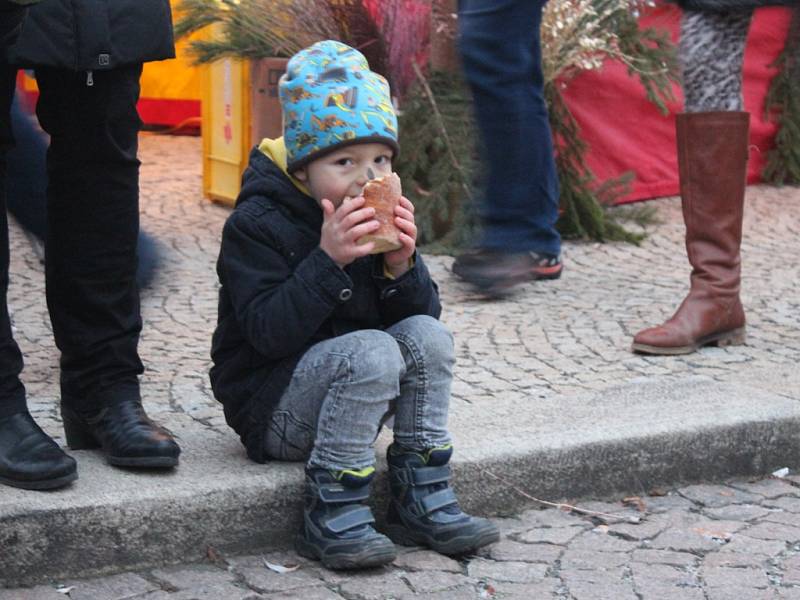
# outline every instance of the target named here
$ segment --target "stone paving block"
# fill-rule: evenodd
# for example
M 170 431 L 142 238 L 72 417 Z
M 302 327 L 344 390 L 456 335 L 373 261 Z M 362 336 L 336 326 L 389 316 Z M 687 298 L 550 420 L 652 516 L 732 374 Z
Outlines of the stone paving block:
M 709 588 L 724 587 L 738 587 L 741 589 L 767 589 L 769 585 L 766 569 L 748 568 L 708 567 L 704 565 L 699 572 L 704 582 Z
M 173 595 L 163 590 L 156 590 L 154 591 L 148 592 L 142 595 L 138 595 L 131 598 L 130 600 L 172 600 Z
M 420 550 L 401 554 L 392 562 L 395 567 L 412 572 L 424 570 L 449 572 L 454 573 L 462 573 L 463 569 L 460 563 L 453 559 L 430 550 Z
M 494 597 L 504 600 L 545 600 L 551 598 L 559 598 L 558 590 L 561 585 L 560 581 L 553 577 L 547 577 L 543 581 L 536 583 L 526 583 L 526 584 L 502 582 L 493 582 L 491 585 L 491 590 L 495 590 L 493 596 L 487 592 L 478 595 L 477 598 L 483 600 Z M 450 600 L 444 598 L 441 600 Z
M 745 587 L 725 586 L 727 587 L 709 588 L 705 591 L 707 600 L 778 600 L 779 596 L 777 591 L 773 589 L 758 589 Z
M 583 570 L 617 569 L 628 563 L 630 559 L 627 554 L 619 552 L 604 552 L 592 550 L 579 549 L 570 547 L 564 553 L 561 559 L 561 571 Z
M 694 507 L 694 503 L 686 498 L 682 497 L 677 493 L 673 492 L 663 496 L 647 496 L 643 498 L 646 508 L 648 514 L 654 514 L 677 510 L 687 510 L 692 507 Z
M 479 579 L 487 579 L 501 582 L 518 583 L 533 583 L 543 580 L 549 569 L 549 565 L 526 563 L 528 562 L 503 561 L 499 562 L 480 558 L 471 560 L 467 567 L 467 573 L 469 577 Z
M 343 600 L 343 596 L 328 589 L 323 587 L 315 587 L 313 588 L 306 588 L 302 590 L 302 594 L 296 591 L 283 592 L 266 596 L 259 596 L 263 598 L 270 600 Z
M 772 511 L 763 517 L 762 521 L 767 522 L 779 523 L 782 524 L 797 528 L 800 527 L 800 514 L 784 511 Z
M 410 592 L 401 596 L 398 596 L 396 600 L 419 600 L 424 598 L 426 600 L 481 600 L 480 592 L 471 585 L 466 587 L 453 588 L 442 591 L 417 594 Z
M 730 487 L 746 492 L 772 499 L 787 495 L 796 496 L 800 496 L 800 488 L 791 484 L 791 482 L 782 479 L 770 478 L 752 482 L 739 482 L 735 481 L 730 483 Z
M 800 600 L 800 587 L 777 587 L 776 590 L 777 597 L 781 600 Z
M 533 509 L 522 512 L 517 518 L 530 529 L 538 528 L 582 527 L 586 528 L 591 526 L 591 523 L 581 516 L 564 510 L 563 509 Z
M 704 508 L 701 514 L 713 519 L 750 522 L 770 514 L 771 510 L 762 506 L 749 504 L 734 504 L 717 508 Z M 797 516 L 798 521 L 800 521 L 800 516 Z
M 550 564 L 560 557 L 564 550 L 562 546 L 555 546 L 547 544 L 537 544 L 521 543 L 508 539 L 501 539 L 501 541 L 490 546 L 480 554 L 484 554 L 493 560 L 500 561 L 512 561 Z
M 751 526 L 742 531 L 748 536 L 759 539 L 785 541 L 793 544 L 800 542 L 800 527 L 795 527 L 781 523 L 769 522 L 765 521 Z
M 769 558 L 777 556 L 786 550 L 787 546 L 786 541 L 776 540 L 768 540 L 749 537 L 748 533 L 739 533 L 727 544 L 720 548 L 718 554 L 728 554 L 733 553 L 744 554 L 760 558 Z
M 705 484 L 700 484 L 681 488 L 678 493 L 695 502 L 705 507 L 716 508 L 732 504 L 757 503 L 764 497 L 757 494 L 745 492 L 729 486 Z
M 626 540 L 610 535 L 605 530 L 590 530 L 575 538 L 569 545 L 570 549 L 579 550 L 594 550 L 602 552 L 629 552 L 638 547 L 640 542 Z
M 703 588 L 695 587 L 675 586 L 659 582 L 646 582 L 642 583 L 636 582 L 635 589 L 641 600 L 707 600 Z
M 405 583 L 402 572 L 385 572 L 378 574 L 367 574 L 355 572 L 353 574 L 343 579 L 339 587 L 340 594 L 349 600 L 388 600 L 394 598 L 404 598 L 413 594 L 411 588 Z
M 56 588 L 42 585 L 28 588 L 20 588 L 4 590 L 0 587 L 0 600 L 65 600 L 66 596 L 56 590 Z
M 704 554 L 719 549 L 725 542 L 717 540 L 685 530 L 667 530 L 648 543 L 648 546 L 655 549 L 668 550 L 679 552 L 686 552 L 696 554 Z
M 106 577 L 65 583 L 63 587 L 73 587 L 69 594 L 70 600 L 123 600 L 155 590 L 159 589 L 159 586 L 134 573 L 125 573 Z
M 732 521 L 699 520 L 688 526 L 671 528 L 665 531 L 648 543 L 650 548 L 671 550 L 681 552 L 689 552 L 701 554 L 711 551 L 717 550 L 734 538 L 736 532 L 745 527 L 744 523 Z
M 647 582 L 655 582 L 672 586 L 685 587 L 700 587 L 701 584 L 696 575 L 682 568 L 663 564 L 655 564 L 633 563 L 631 566 L 632 576 L 637 585 L 645 584 Z
M 588 511 L 603 513 L 596 518 L 606 524 L 611 525 L 619 523 L 628 523 L 630 519 L 638 520 L 642 515 L 637 509 L 618 503 L 595 501 L 579 502 L 579 508 Z M 587 515 L 583 517 L 588 519 L 592 515 Z
M 574 600 L 639 600 L 633 589 L 632 584 L 626 583 L 606 583 L 598 585 L 597 583 L 582 581 L 578 581 L 568 584 L 568 590 Z
M 281 592 L 291 590 L 295 590 L 323 585 L 321 581 L 311 572 L 301 569 L 288 573 L 277 573 L 266 568 L 237 568 L 236 572 L 240 574 L 248 585 L 261 593 Z
M 800 513 L 800 504 L 790 497 L 781 497 L 776 499 L 767 499 L 762 502 L 762 506 L 769 508 L 773 508 L 782 510 L 793 513 Z
M 215 585 L 204 585 L 194 586 L 190 589 L 182 590 L 168 595 L 165 600 L 262 600 L 264 596 L 249 589 L 235 586 L 231 584 L 219 584 Z M 149 597 L 145 596 L 144 600 L 151 600 Z M 306 597 L 306 590 L 302 592 Z M 138 597 L 133 600 L 140 600 Z
M 654 538 L 672 525 L 669 522 L 663 519 L 658 518 L 658 515 L 643 516 L 643 520 L 638 524 L 621 523 L 610 525 L 608 531 L 609 535 L 611 535 L 632 541 L 637 541 Z
M 501 535 L 519 532 L 528 529 L 528 526 L 519 519 L 515 517 L 494 517 L 493 521 L 500 531 Z
M 767 569 L 770 563 L 770 558 L 764 555 L 745 552 L 720 552 L 708 553 L 702 560 L 702 564 L 704 568 L 714 568 L 718 567 L 735 568 L 746 568 Z
M 648 564 L 664 564 L 679 567 L 685 569 L 696 566 L 699 561 L 699 557 L 689 552 L 678 552 L 666 550 L 646 549 L 638 549 L 633 551 L 631 559 L 633 563 L 640 562 Z
M 465 575 L 438 571 L 421 571 L 415 572 L 405 573 L 402 577 L 415 594 L 422 595 L 431 593 L 440 592 L 454 588 L 464 587 L 468 585 L 474 585 L 475 582 Z
M 520 542 L 531 544 L 550 544 L 560 546 L 568 543 L 580 534 L 584 529 L 576 527 L 563 527 L 561 528 L 538 528 L 523 532 L 515 536 Z
M 782 576 L 781 579 L 782 586 L 800 586 L 800 555 L 795 555 L 787 558 L 780 562 L 780 567 Z
M 199 585 L 204 586 L 211 586 L 227 584 L 233 582 L 236 576 L 233 572 L 209 565 L 194 565 L 189 567 L 183 567 L 163 569 L 158 569 L 151 572 L 153 576 L 175 588 L 179 589 L 188 588 Z

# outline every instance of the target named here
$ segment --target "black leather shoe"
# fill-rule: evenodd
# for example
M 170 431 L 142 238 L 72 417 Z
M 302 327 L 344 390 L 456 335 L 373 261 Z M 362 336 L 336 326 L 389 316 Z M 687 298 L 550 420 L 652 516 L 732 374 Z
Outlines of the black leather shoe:
M 108 462 L 113 465 L 128 467 L 147 467 L 164 468 L 177 466 L 180 448 L 167 431 L 155 423 L 146 415 L 140 401 L 125 400 L 103 408 L 95 413 L 87 414 L 75 410 L 62 404 L 61 409 L 67 444 L 72 450 L 100 448 L 106 453 Z
M 21 412 L 0 419 L 0 483 L 15 487 L 32 490 L 47 490 L 62 487 L 77 479 L 76 461 L 66 454 L 36 423 L 28 412 Z

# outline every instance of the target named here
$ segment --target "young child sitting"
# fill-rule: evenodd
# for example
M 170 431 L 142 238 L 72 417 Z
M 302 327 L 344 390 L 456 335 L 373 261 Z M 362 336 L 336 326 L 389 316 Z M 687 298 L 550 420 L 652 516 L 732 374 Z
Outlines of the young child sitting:
M 238 432 L 250 458 L 260 463 L 270 459 L 306 461 L 303 529 L 296 539 L 297 551 L 335 570 L 388 564 L 396 557 L 393 543 L 373 528 L 374 519 L 366 501 L 374 474 L 374 442 L 384 421 L 393 415 L 394 442 L 388 449 L 391 502 L 386 521 L 386 534 L 398 544 L 422 544 L 444 554 L 462 554 L 497 540 L 499 531 L 490 521 L 463 513 L 449 484 L 452 448 L 447 421 L 454 352 L 452 336 L 438 319 L 441 310 L 436 286 L 415 246 L 414 206 L 403 197 L 394 212 L 401 248 L 373 255 L 374 242 L 356 243 L 379 227 L 374 208 L 367 208 L 361 192 L 369 180 L 392 173 L 392 158 L 398 153 L 397 124 L 386 79 L 370 71 L 363 54 L 342 43 L 324 40 L 294 55 L 279 85 L 284 118 L 284 138 L 265 140 L 252 152 L 236 207 L 225 224 L 217 269 L 221 284 L 218 323 L 213 339 L 211 381 L 216 398 L 223 403 L 227 422 Z

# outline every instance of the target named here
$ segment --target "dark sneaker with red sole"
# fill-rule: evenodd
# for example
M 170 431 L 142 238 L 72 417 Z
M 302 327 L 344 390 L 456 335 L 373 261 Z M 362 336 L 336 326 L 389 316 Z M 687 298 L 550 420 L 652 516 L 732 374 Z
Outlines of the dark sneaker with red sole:
M 534 252 L 506 253 L 482 249 L 478 249 L 463 254 L 457 257 L 452 266 L 452 272 L 474 287 L 480 292 L 490 296 L 503 296 L 515 285 L 529 281 L 558 279 L 564 269 L 559 256 L 552 256 Z

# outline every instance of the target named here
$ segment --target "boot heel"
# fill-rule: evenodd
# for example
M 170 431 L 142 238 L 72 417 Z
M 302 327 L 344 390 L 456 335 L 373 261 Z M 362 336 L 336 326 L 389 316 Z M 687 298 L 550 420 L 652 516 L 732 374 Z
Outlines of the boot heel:
M 746 342 L 746 330 L 744 326 L 743 328 L 736 329 L 726 333 L 717 342 L 718 347 L 722 347 L 744 345 Z
M 101 447 L 93 436 L 82 428 L 75 418 L 62 413 L 62 417 L 66 440 L 68 447 L 73 450 L 92 449 Z

